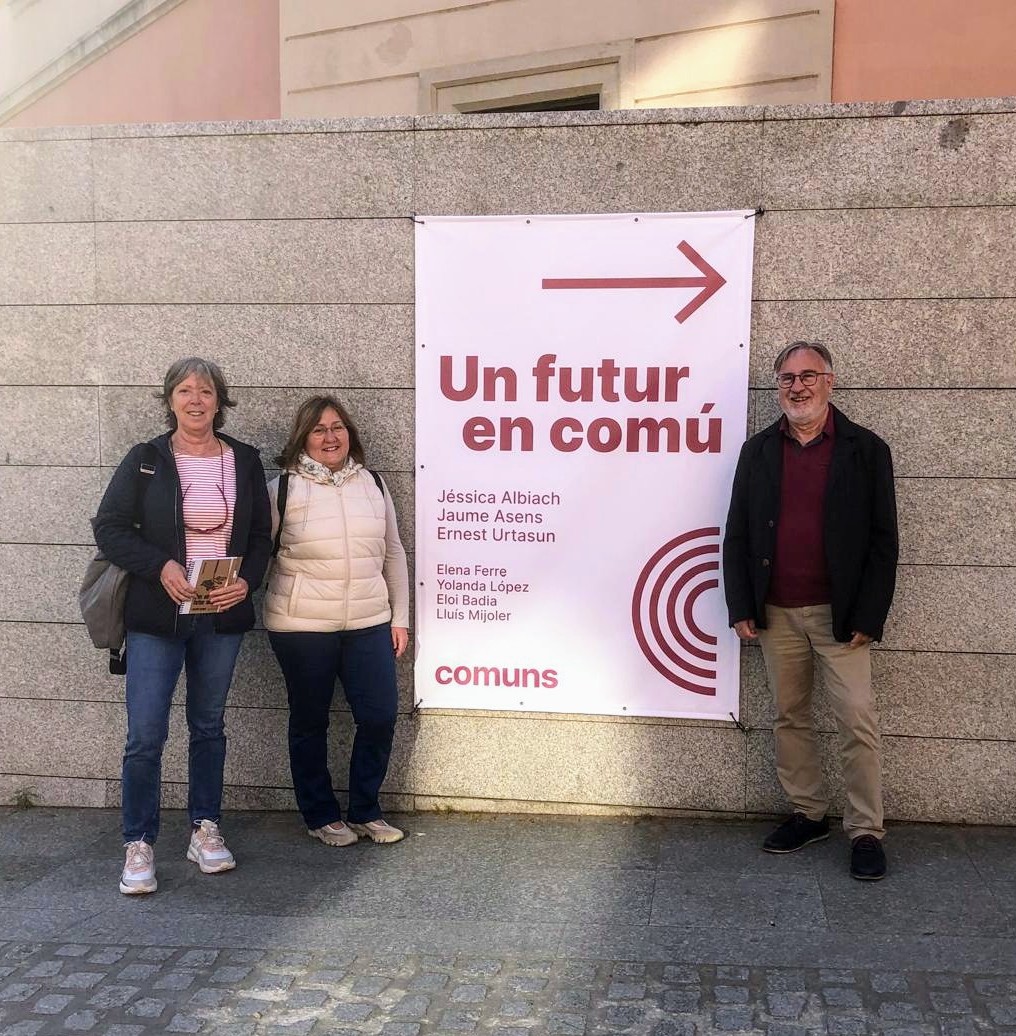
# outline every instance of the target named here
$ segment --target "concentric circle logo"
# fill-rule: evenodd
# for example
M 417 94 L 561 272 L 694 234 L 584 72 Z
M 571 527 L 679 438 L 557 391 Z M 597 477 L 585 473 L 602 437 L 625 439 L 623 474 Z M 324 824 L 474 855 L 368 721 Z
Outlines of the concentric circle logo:
M 708 696 L 716 696 L 717 637 L 702 630 L 694 618 L 695 603 L 702 594 L 719 586 L 720 529 L 714 527 L 689 531 L 666 543 L 652 556 L 644 567 L 635 586 L 632 601 L 632 622 L 635 636 L 646 659 L 666 679 L 685 690 Z

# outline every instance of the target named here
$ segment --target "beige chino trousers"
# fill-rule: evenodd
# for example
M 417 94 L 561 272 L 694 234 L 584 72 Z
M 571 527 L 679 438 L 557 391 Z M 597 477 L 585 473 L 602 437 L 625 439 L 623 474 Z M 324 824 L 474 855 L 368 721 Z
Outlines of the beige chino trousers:
M 877 711 L 871 685 L 870 645 L 852 648 L 833 637 L 830 605 L 788 608 L 766 605 L 767 629 L 757 630 L 778 715 L 774 727 L 778 778 L 794 810 L 815 821 L 823 818 L 828 809 L 817 741 L 812 720 L 812 699 L 815 663 L 822 673 L 837 725 L 847 799 L 842 826 L 851 839 L 870 834 L 881 839 L 884 834 L 881 782 L 881 749 Z

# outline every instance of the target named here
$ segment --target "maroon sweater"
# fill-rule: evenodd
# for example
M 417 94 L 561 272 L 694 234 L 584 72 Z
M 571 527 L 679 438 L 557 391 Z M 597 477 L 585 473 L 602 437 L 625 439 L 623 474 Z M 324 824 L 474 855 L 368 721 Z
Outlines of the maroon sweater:
M 781 484 L 781 501 L 774 560 L 768 602 L 779 607 L 800 607 L 830 603 L 831 596 L 824 549 L 823 529 L 825 493 L 833 450 L 834 433 L 833 413 L 830 407 L 824 427 L 817 437 L 802 446 L 792 435 L 785 416 L 780 425 L 783 436 L 783 466 Z

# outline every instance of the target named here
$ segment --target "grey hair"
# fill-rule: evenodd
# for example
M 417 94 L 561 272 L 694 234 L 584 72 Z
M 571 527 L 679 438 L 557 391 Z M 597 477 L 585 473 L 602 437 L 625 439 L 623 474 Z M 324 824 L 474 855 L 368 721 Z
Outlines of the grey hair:
M 155 398 L 161 401 L 165 407 L 167 424 L 172 431 L 176 431 L 177 419 L 171 408 L 172 393 L 178 385 L 192 375 L 208 382 L 214 387 L 217 399 L 217 409 L 213 422 L 213 427 L 216 431 L 223 426 L 225 419 L 224 407 L 235 407 L 236 402 L 230 398 L 228 386 L 220 368 L 215 363 L 196 356 L 192 356 L 175 361 L 166 372 L 162 390 L 155 393 Z
M 774 373 L 778 374 L 783 366 L 793 353 L 805 349 L 814 351 L 822 358 L 829 372 L 833 372 L 833 363 L 831 353 L 825 345 L 817 341 L 798 340 L 791 343 L 781 350 L 774 361 L 773 367 Z

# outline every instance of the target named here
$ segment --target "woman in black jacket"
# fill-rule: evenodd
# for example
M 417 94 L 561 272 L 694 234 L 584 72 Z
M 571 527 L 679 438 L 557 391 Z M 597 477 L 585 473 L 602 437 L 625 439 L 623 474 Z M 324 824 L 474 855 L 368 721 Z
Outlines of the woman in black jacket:
M 127 736 L 122 773 L 122 810 L 126 857 L 119 890 L 129 895 L 156 891 L 154 846 L 158 834 L 162 751 L 168 732 L 170 704 L 181 669 L 186 670 L 186 713 L 189 731 L 189 813 L 193 829 L 187 855 L 206 874 L 234 869 L 236 863 L 219 830 L 225 752 L 224 707 L 242 637 L 255 623 L 251 595 L 263 579 L 271 553 L 271 518 L 263 468 L 256 449 L 217 432 L 224 422 L 224 408 L 233 406 L 223 374 L 215 364 L 193 356 L 171 365 L 158 398 L 165 404 L 170 432 L 131 449 L 116 471 L 103 498 L 94 524 L 96 543 L 108 559 L 131 574 L 125 603 Z M 215 614 L 181 614 L 180 607 L 196 594 L 187 577 L 187 565 L 197 558 L 242 556 L 237 580 L 210 593 Z M 147 479 L 141 496 L 140 525 L 135 525 L 139 479 Z

